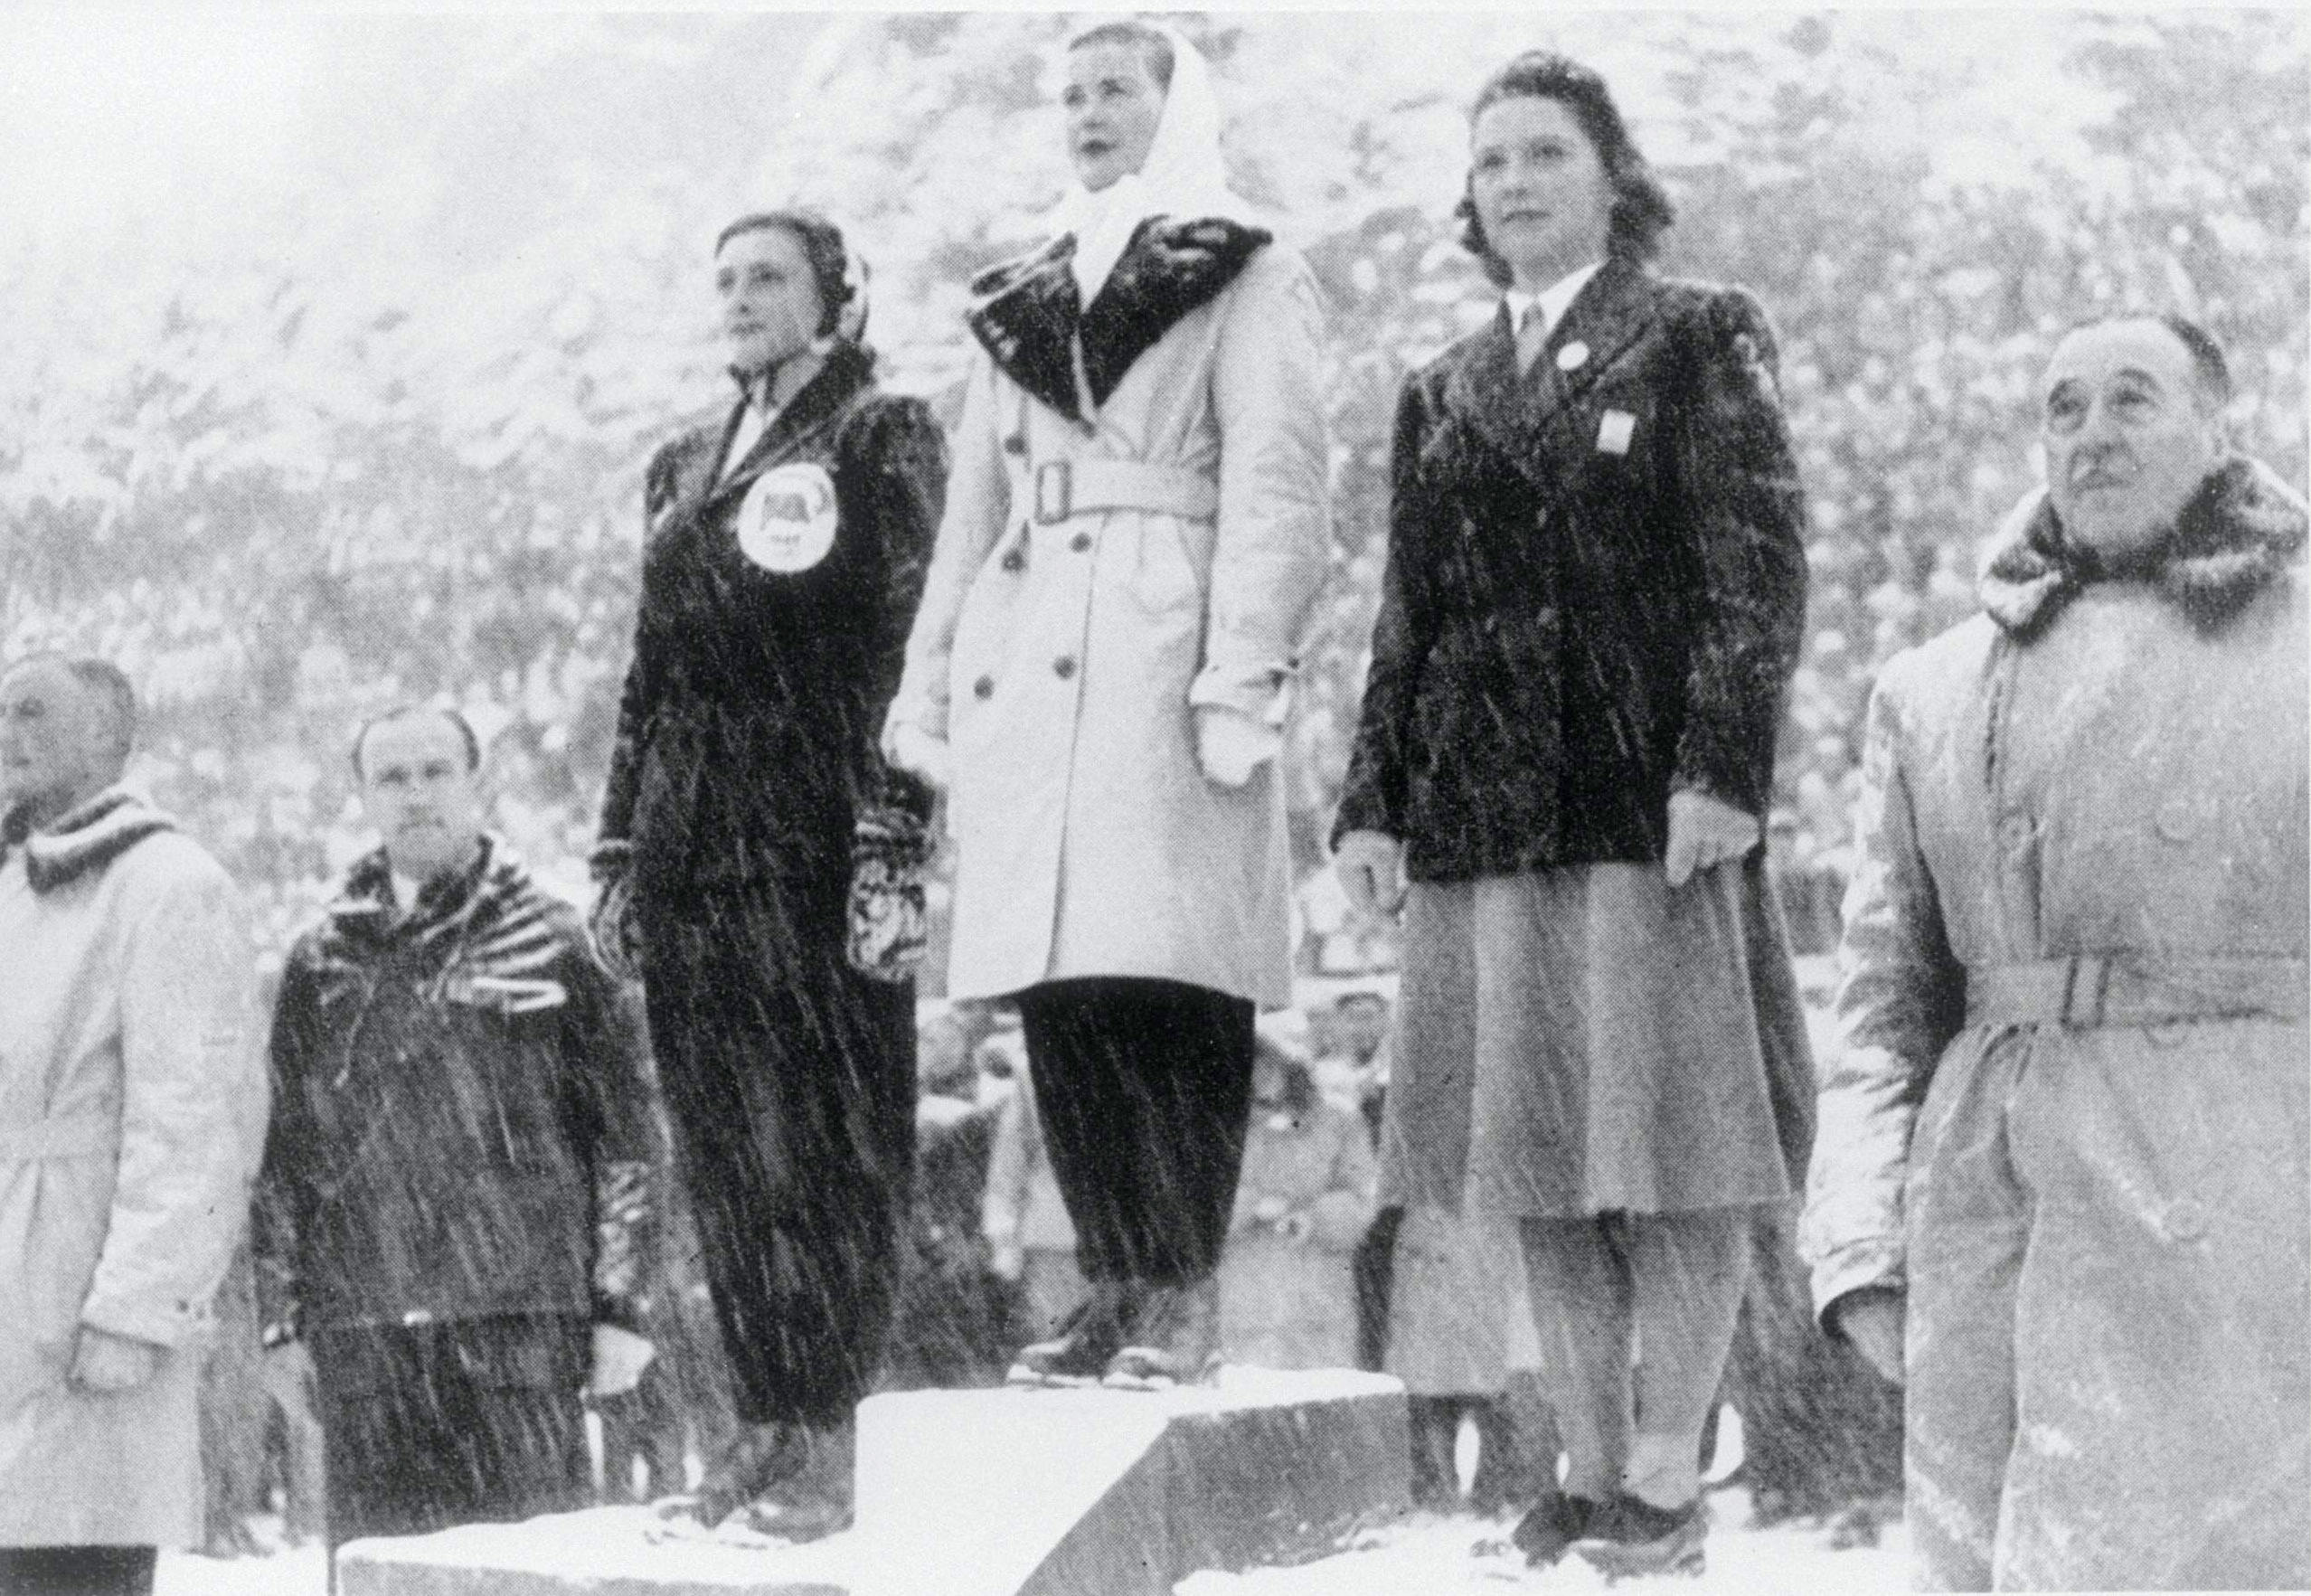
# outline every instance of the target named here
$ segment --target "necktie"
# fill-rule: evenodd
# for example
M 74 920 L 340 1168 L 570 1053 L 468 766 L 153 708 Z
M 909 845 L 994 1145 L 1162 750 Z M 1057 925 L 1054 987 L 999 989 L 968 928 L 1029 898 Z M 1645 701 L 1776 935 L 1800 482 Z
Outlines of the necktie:
M 1525 308 L 1516 331 L 1516 349 L 1520 373 L 1529 372 L 1547 340 L 1551 327 L 1544 307 L 1536 300 Z

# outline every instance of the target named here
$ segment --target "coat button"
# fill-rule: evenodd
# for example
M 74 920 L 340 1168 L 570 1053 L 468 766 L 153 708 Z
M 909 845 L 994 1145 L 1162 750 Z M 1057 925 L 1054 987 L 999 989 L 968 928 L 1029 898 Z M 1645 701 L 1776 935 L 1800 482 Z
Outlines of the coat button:
M 2170 1204 L 2163 1215 L 2162 1227 L 2171 1240 L 2180 1242 L 2194 1242 L 2204 1234 L 2210 1219 L 2203 1204 L 2190 1197 L 2182 1197 Z
M 1061 656 L 1055 660 L 1052 667 L 1056 675 L 1063 680 L 1071 678 L 1076 671 L 1076 662 L 1072 656 Z
M 1014 456 L 1023 456 L 1027 451 L 1027 445 L 1023 436 L 1014 434 L 1004 439 L 1003 447 L 1005 452 Z
M 2155 816 L 2155 826 L 2159 835 L 2170 842 L 2182 843 L 2189 841 L 2198 830 L 2199 817 L 2196 806 L 2188 798 L 2174 798 L 2162 804 Z
M 991 697 L 995 685 L 993 679 L 990 675 L 982 675 L 974 682 L 972 690 L 975 696 L 982 700 Z
M 1024 562 L 1023 554 L 1020 549 L 1014 547 L 1005 552 L 1001 561 L 1002 567 L 1005 571 L 1014 573 L 1023 569 Z
M 1088 552 L 1093 543 L 1089 534 L 1079 531 L 1071 541 L 1071 546 L 1073 551 L 1080 552 Z
M 2028 845 L 2033 836 L 2033 826 L 2029 816 L 2021 814 L 2013 814 L 2004 817 L 2000 826 L 2000 837 L 2009 850 L 2019 851 Z

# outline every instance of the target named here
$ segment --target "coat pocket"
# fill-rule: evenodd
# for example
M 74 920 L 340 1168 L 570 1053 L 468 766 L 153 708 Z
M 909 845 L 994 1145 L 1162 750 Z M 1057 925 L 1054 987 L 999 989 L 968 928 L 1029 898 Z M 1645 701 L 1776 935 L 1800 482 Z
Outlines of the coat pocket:
M 1147 616 L 1161 619 L 1200 611 L 1209 569 L 1214 529 L 1211 523 L 1190 522 L 1169 515 L 1124 512 L 1137 523 L 1137 547 L 1130 585 L 1132 595 Z M 1127 520 L 1111 528 L 1109 535 L 1130 526 Z

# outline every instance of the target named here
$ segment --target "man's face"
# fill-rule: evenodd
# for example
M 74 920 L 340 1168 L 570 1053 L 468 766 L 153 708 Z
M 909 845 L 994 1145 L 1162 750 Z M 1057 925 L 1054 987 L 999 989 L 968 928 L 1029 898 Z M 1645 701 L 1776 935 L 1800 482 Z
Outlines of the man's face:
M 2045 376 L 2042 425 L 2050 496 L 2068 537 L 2108 559 L 2121 558 L 2152 545 L 2171 528 L 2183 507 L 2222 457 L 2220 419 L 2203 405 L 2188 350 L 2170 329 L 2153 319 L 2134 319 L 2086 327 L 2071 334 L 2057 347 Z
M 28 804 L 42 820 L 54 817 L 95 794 L 118 777 L 120 763 L 118 733 L 100 690 L 75 676 L 61 661 L 37 660 L 20 666 L 0 678 L 0 811 Z
M 478 772 L 470 767 L 464 738 L 453 722 L 438 713 L 411 713 L 373 726 L 362 744 L 360 762 L 362 798 L 365 816 L 382 836 L 391 869 L 423 882 L 464 865 L 471 858 L 481 834 L 484 803 Z

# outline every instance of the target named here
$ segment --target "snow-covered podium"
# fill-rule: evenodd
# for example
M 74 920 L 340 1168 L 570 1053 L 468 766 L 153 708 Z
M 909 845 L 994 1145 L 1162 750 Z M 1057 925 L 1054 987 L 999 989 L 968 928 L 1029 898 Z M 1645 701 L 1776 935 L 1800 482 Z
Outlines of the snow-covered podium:
M 1408 1497 L 1406 1412 L 1401 1386 L 1391 1378 L 1344 1371 L 1288 1373 L 1229 1368 L 1216 1385 L 1152 1393 L 1094 1391 L 925 1391 L 870 1397 L 859 1409 L 855 1529 L 809 1546 L 752 1546 L 692 1538 L 667 1540 L 646 1509 L 607 1508 L 508 1526 L 476 1525 L 429 1536 L 353 1543 L 339 1553 L 340 1596 L 1164 1596 L 1190 1572 L 1298 1560 L 1333 1544 L 1354 1524 L 1402 1508 Z

